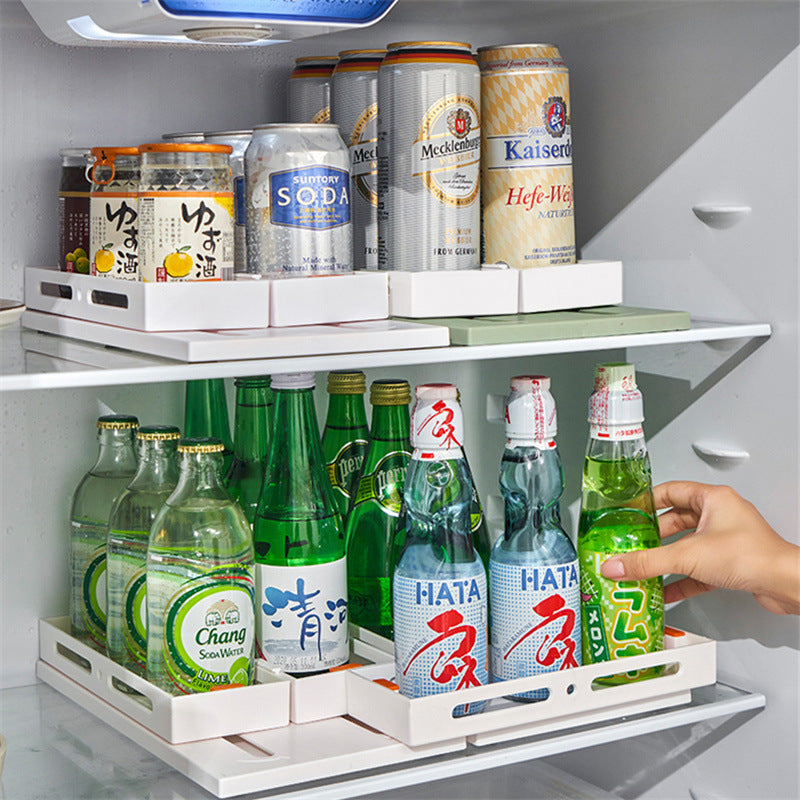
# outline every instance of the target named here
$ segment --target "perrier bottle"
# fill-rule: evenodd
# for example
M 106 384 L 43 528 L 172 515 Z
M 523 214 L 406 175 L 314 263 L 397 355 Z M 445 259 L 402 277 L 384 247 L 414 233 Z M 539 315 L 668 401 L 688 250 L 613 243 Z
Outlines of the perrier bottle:
M 349 654 L 345 552 L 342 523 L 325 466 L 313 400 L 314 373 L 272 375 L 272 388 L 275 400 L 275 417 L 272 443 L 254 526 L 256 565 L 257 642 L 262 656 L 271 667 L 295 674 L 318 672 L 345 663 Z
M 640 581 L 615 581 L 602 577 L 600 565 L 612 555 L 660 546 L 660 537 L 654 506 L 650 464 L 644 437 L 642 396 L 636 385 L 634 366 L 629 364 L 604 364 L 596 366 L 594 391 L 589 400 L 590 435 L 583 473 L 582 496 L 577 547 L 581 574 L 583 661 L 584 665 L 662 650 L 664 633 L 663 584 L 661 577 Z M 616 675 L 608 682 L 618 683 L 658 674 L 659 668 Z
M 187 438 L 216 438 L 224 444 L 222 474 L 225 475 L 230 467 L 233 456 L 225 385 L 224 378 L 216 379 L 191 380 L 186 382 L 184 434 Z
M 409 406 L 411 398 L 408 381 L 387 379 L 371 383 L 370 400 L 373 407 L 371 436 L 362 472 L 346 526 L 349 608 L 351 621 L 390 639 L 393 635 L 391 584 L 393 565 L 393 545 L 397 520 L 401 509 L 406 473 L 411 456 Z
M 74 493 L 71 512 L 70 558 L 71 572 L 69 607 L 71 631 L 73 636 L 101 650 L 105 647 L 107 602 L 106 589 L 106 545 L 109 517 L 115 498 L 127 485 L 136 472 L 135 432 L 139 424 L 135 416 L 109 415 L 99 417 L 97 424 L 100 449 L 97 461 L 81 480 Z
M 335 371 L 328 374 L 327 390 L 329 395 L 329 402 L 326 422 L 322 437 L 322 448 L 337 507 L 343 520 L 347 517 L 352 495 L 357 485 L 368 443 L 369 435 L 363 397 L 366 390 L 366 378 L 362 371 Z

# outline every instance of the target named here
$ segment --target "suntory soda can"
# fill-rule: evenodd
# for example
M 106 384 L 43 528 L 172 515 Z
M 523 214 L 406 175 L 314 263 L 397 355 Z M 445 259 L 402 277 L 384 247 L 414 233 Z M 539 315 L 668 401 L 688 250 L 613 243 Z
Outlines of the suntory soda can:
M 245 155 L 248 270 L 273 277 L 340 274 L 352 271 L 352 242 L 349 155 L 336 126 L 331 124 L 269 124 L 256 127 Z
M 571 110 L 567 69 L 556 46 L 546 44 L 488 46 L 477 51 L 481 72 L 483 124 L 482 182 L 484 262 L 504 262 L 517 269 L 575 262 L 575 248 L 571 146 Z
M 409 42 L 390 45 L 378 73 L 378 261 L 380 269 L 421 271 L 470 269 L 480 267 L 480 141 L 481 131 L 479 71 L 468 44 L 453 42 Z
M 378 269 L 377 242 L 377 73 L 386 50 L 354 50 L 341 52 L 332 76 L 331 93 L 331 120 L 339 127 L 342 138 L 349 150 L 352 182 L 353 250 L 354 268 L 359 269 Z
M 296 123 L 328 123 L 330 119 L 330 88 L 331 74 L 338 61 L 337 56 L 305 57 L 296 59 L 294 69 L 289 79 L 287 88 L 288 102 L 288 121 Z

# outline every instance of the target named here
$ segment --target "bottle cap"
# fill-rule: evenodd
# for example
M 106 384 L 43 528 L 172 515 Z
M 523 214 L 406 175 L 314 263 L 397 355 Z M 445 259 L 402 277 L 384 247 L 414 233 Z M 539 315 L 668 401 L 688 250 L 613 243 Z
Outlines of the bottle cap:
M 607 389 L 613 391 L 619 391 L 627 389 L 636 389 L 635 367 L 631 364 L 623 363 L 596 364 L 594 378 L 594 390 Z
M 159 441 L 176 440 L 181 438 L 180 430 L 177 426 L 157 425 L 145 426 L 139 428 L 136 435 L 138 440 L 155 441 Z
M 225 446 L 220 440 L 212 438 L 191 438 L 187 439 L 181 439 L 178 446 L 178 451 L 182 453 L 219 453 L 224 452 Z
M 271 376 L 271 387 L 278 390 L 285 389 L 306 389 L 315 387 L 315 378 L 313 372 L 302 372 L 300 373 L 287 373 L 275 374 Z
M 382 379 L 373 381 L 370 387 L 370 404 L 375 405 L 389 406 L 398 405 L 408 405 L 411 400 L 411 393 L 408 381 L 399 379 Z
M 364 373 L 360 371 L 333 371 L 328 373 L 327 393 L 331 394 L 346 395 L 357 394 L 364 394 L 366 391 L 366 377 Z
M 125 415 L 105 415 L 98 418 L 97 425 L 97 429 L 115 429 L 119 430 L 130 429 L 137 429 L 139 424 L 138 420 L 135 416 Z
M 543 376 L 517 376 L 511 379 L 511 392 L 506 399 L 505 410 L 505 424 L 506 436 L 510 439 L 540 442 L 549 442 L 557 435 L 557 417 L 555 401 L 550 391 L 550 378 Z
M 614 439 L 635 438 L 643 435 L 641 424 L 644 420 L 642 396 L 636 384 L 635 367 L 631 364 L 611 363 L 596 365 L 594 390 L 589 399 L 589 409 L 588 420 L 592 427 L 590 435 L 594 438 Z
M 451 384 L 427 384 L 416 387 L 417 399 L 412 412 L 410 437 L 411 445 L 417 450 L 432 451 L 443 451 L 462 448 L 464 434 L 463 413 L 457 399 L 457 388 Z

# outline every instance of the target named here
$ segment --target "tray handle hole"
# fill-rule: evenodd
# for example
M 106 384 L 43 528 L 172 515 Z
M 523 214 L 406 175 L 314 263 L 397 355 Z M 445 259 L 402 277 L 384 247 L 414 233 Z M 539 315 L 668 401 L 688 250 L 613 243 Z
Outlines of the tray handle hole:
M 73 295 L 72 286 L 42 281 L 44 282 L 40 282 L 40 293 L 44 296 L 66 299 L 72 299 Z
M 600 677 L 592 681 L 591 687 L 592 691 L 598 691 L 664 677 L 677 674 L 680 669 L 680 662 L 674 662 L 668 664 L 655 666 L 629 672 L 612 674 Z
M 223 738 L 231 744 L 239 748 L 251 756 L 261 759 L 266 757 L 270 758 L 275 755 L 271 752 L 256 745 L 239 735 L 224 736 Z
M 568 695 L 572 695 L 574 692 L 576 688 L 574 684 L 570 684 L 566 689 L 567 696 Z
M 128 298 L 126 295 L 102 290 L 93 290 L 91 293 L 91 302 L 96 305 L 107 306 L 128 309 Z
M 152 712 L 153 706 L 152 701 L 145 695 L 116 677 L 111 675 L 111 684 L 112 688 L 143 706 L 148 710 Z
M 59 641 L 56 645 L 56 649 L 59 654 L 76 665 L 81 668 L 89 674 L 92 674 L 92 666 L 89 660 L 63 645 Z

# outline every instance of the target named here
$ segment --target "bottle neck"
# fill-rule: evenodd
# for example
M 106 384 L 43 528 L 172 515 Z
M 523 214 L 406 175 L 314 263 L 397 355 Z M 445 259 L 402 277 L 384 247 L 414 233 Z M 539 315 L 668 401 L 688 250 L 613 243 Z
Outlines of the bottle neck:
M 367 422 L 363 394 L 330 394 L 326 422 L 326 429 L 358 429 L 367 430 Z
M 234 444 L 234 457 L 243 461 L 264 461 L 268 455 L 273 405 L 271 389 L 265 384 L 261 386 L 243 385 L 237 386 L 236 397 Z
M 407 405 L 374 405 L 372 413 L 371 440 L 392 442 L 403 441 L 406 449 L 410 451 L 410 417 Z
M 143 440 L 139 442 L 139 464 L 138 469 L 130 485 L 131 489 L 141 490 L 162 487 L 172 489 L 178 482 L 180 470 L 177 454 L 177 439 L 169 440 Z
M 222 453 L 197 453 L 185 452 L 180 454 L 180 475 L 170 502 L 176 504 L 189 497 L 203 497 L 209 499 L 230 499 L 221 482 Z
M 639 458 L 647 455 L 647 448 L 643 434 L 629 438 L 597 438 L 590 436 L 587 446 L 586 456 L 596 460 L 615 461 Z
M 186 381 L 186 394 L 184 436 L 188 438 L 198 438 L 209 437 L 216 438 L 223 442 L 228 453 L 232 449 L 224 379 L 208 379 L 204 380 Z
M 99 452 L 97 460 L 91 471 L 96 474 L 127 473 L 132 474 L 136 472 L 138 464 L 135 446 L 135 429 L 99 429 Z

